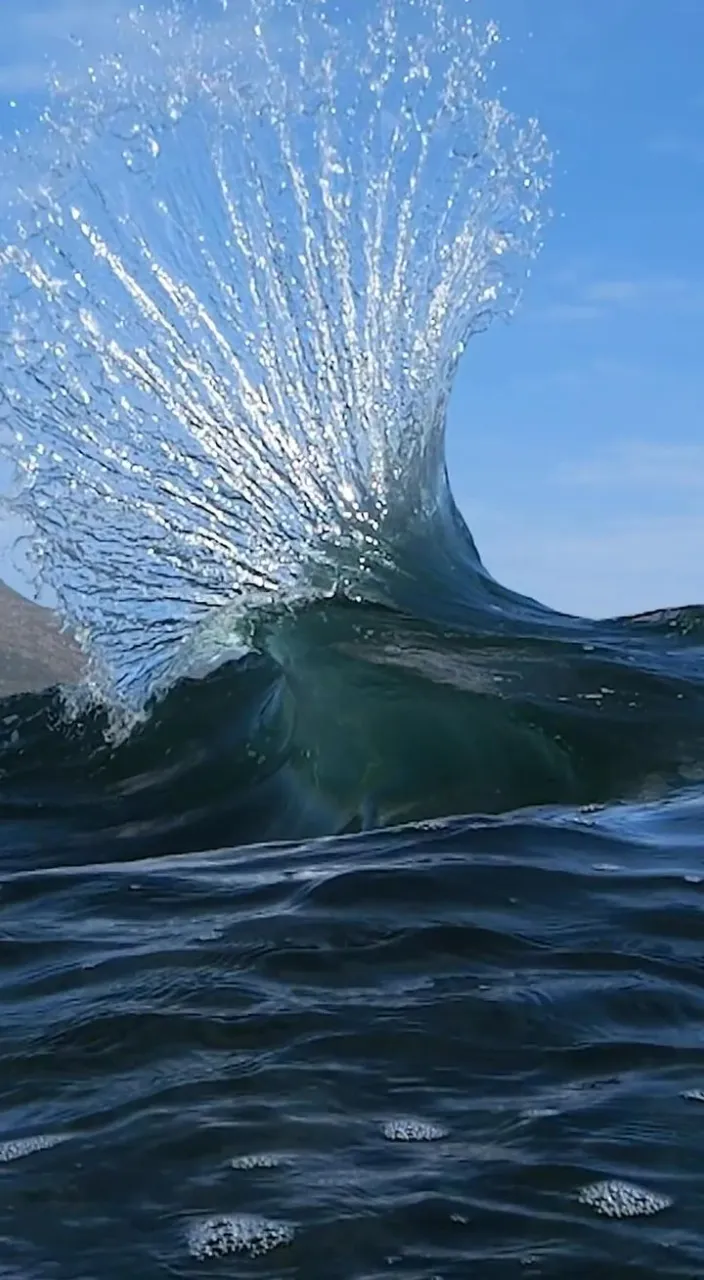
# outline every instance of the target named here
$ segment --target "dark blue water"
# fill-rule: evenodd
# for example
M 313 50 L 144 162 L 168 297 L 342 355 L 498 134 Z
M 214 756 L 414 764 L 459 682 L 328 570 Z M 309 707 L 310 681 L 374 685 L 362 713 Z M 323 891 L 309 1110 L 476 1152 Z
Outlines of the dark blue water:
M 2 1105 L 4 1142 L 42 1137 L 56 1143 L 5 1166 L 0 1245 L 5 1275 L 75 1277 L 249 1272 L 245 1258 L 205 1263 L 192 1258 L 193 1230 L 203 1219 L 251 1215 L 285 1225 L 286 1244 L 250 1266 L 258 1275 L 425 1275 L 596 1276 L 604 1263 L 613 1276 L 699 1275 L 704 1265 L 700 1214 L 702 1097 L 686 1094 L 704 1089 L 701 800 L 627 815 L 602 827 L 598 815 L 512 817 L 492 822 L 469 819 L 344 840 L 3 875 Z M 580 1187 L 606 1179 L 625 1179 L 674 1202 L 653 1218 L 610 1221 L 579 1201 Z M 384 1126 L 410 1119 L 436 1140 L 390 1141 Z
M 701 1150 L 704 1127 L 704 796 L 695 781 L 672 778 L 693 763 L 702 721 L 693 612 L 663 639 L 663 618 L 609 625 L 612 695 L 563 703 L 561 733 L 549 740 L 551 694 L 563 698 L 567 671 L 584 694 L 590 673 L 601 689 L 607 654 L 580 643 L 572 653 L 504 639 L 503 650 L 434 632 L 375 611 L 332 608 L 288 624 L 311 640 L 324 622 L 351 651 L 319 646 L 319 690 L 347 689 L 345 704 L 315 705 L 316 683 L 301 686 L 266 659 L 250 658 L 179 686 L 129 742 L 108 748 L 98 717 L 66 722 L 58 694 L 6 702 L 2 774 L 0 1073 L 0 1259 L 4 1276 L 71 1278 L 219 1275 L 577 1277 L 704 1275 Z M 649 643 L 616 696 L 614 637 L 619 626 L 630 645 Z M 481 817 L 430 817 L 465 795 L 499 811 L 521 799 L 533 807 Z M 495 675 L 515 671 L 509 710 L 475 686 L 491 660 Z M 416 815 L 403 825 L 372 829 L 385 800 Z M 362 727 L 378 790 L 366 792 L 357 756 Z M 593 804 L 557 804 L 560 788 L 577 786 Z M 568 753 L 571 768 L 558 768 L 548 746 Z

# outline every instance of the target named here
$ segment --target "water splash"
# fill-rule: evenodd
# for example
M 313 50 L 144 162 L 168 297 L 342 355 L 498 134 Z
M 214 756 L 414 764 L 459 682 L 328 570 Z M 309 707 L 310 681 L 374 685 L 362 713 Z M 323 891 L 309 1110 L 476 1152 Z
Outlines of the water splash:
M 3 161 L 18 193 L 0 228 L 3 427 L 18 476 L 12 503 L 31 526 L 33 567 L 89 650 L 94 686 L 136 712 L 168 686 L 190 660 L 193 631 L 221 605 L 244 615 L 262 603 L 289 602 L 339 590 L 364 592 L 364 580 L 416 523 L 433 520 L 447 501 L 443 424 L 455 368 L 469 338 L 516 298 L 511 266 L 537 246 L 546 166 L 545 143 L 534 121 L 520 128 L 489 89 L 498 31 L 473 25 L 465 2 L 381 0 L 367 26 L 323 3 L 253 1 L 198 24 L 176 10 L 149 17 L 142 11 L 116 24 L 104 42 L 112 52 L 94 60 L 71 86 L 57 83 L 39 128 L 16 141 Z

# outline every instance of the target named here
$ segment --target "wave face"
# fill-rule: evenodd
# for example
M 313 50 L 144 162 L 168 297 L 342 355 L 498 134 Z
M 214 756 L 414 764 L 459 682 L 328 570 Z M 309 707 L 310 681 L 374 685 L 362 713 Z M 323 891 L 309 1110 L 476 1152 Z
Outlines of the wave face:
M 261 649 L 200 676 L 182 679 L 118 745 L 110 733 L 110 709 L 67 717 L 64 696 L 58 691 L 7 698 L 0 721 L 0 812 L 4 866 L 75 864 L 121 860 L 350 833 L 466 813 L 498 814 L 527 808 L 651 802 L 700 787 L 704 777 L 703 610 L 692 609 L 602 623 L 523 624 L 501 612 L 502 629 L 469 632 L 415 618 L 381 606 L 330 600 L 263 623 L 255 641 Z

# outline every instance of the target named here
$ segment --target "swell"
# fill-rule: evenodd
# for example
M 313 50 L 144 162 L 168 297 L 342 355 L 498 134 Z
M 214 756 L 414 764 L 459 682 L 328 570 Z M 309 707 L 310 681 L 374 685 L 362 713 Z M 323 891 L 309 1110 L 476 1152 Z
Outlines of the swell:
M 220 665 L 206 676 L 181 680 L 124 742 L 110 742 L 105 710 L 67 717 L 61 692 L 14 697 L 3 704 L 0 746 L 0 809 L 3 866 L 105 862 L 334 834 L 469 813 L 497 813 L 539 806 L 574 806 L 657 799 L 700 784 L 704 775 L 704 682 L 701 641 L 703 611 L 685 610 L 654 618 L 593 623 L 542 616 L 531 626 L 526 616 L 487 612 L 481 631 L 473 618 L 465 628 L 368 604 L 327 601 L 264 622 L 256 639 L 263 652 Z

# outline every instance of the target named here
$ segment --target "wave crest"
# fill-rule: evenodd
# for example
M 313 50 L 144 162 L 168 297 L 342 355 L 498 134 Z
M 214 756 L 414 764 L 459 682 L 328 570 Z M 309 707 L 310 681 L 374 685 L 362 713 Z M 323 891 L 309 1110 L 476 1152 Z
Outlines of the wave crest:
M 537 246 L 547 155 L 537 124 L 520 127 L 490 91 L 496 28 L 477 29 L 463 4 L 383 2 L 369 27 L 334 21 L 326 5 L 254 3 L 195 26 L 172 13 L 120 23 L 109 43 L 120 51 L 92 61 L 82 83 L 57 87 L 39 130 L 12 146 L 18 198 L 0 240 L 1 292 L 12 322 L 4 344 L 3 394 L 5 443 L 18 471 L 13 507 L 30 523 L 35 571 L 90 652 L 94 685 L 136 711 L 183 672 L 195 627 L 223 603 L 245 613 L 259 604 L 303 599 L 338 590 L 364 590 L 364 581 L 419 519 L 432 523 L 448 498 L 444 451 L 445 412 L 457 363 L 469 338 L 516 298 L 514 264 Z

